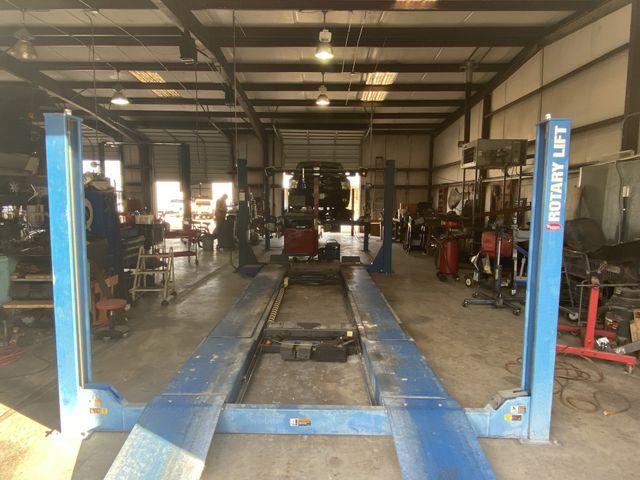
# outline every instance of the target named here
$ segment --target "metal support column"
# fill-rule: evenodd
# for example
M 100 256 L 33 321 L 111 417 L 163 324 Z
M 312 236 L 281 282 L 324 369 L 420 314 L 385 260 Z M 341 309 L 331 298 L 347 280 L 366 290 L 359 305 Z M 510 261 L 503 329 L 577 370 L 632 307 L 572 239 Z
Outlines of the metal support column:
M 269 175 L 265 174 L 263 177 L 263 186 L 264 190 L 263 199 L 263 221 L 265 236 L 264 241 L 265 246 L 265 250 L 270 250 L 270 238 L 271 232 L 266 229 L 267 224 L 270 224 L 269 219 L 271 215 L 270 201 L 271 195 L 271 187 L 270 182 Z
M 364 213 L 363 217 L 364 223 L 364 233 L 363 252 L 369 252 L 369 243 L 371 228 L 371 184 L 364 184 Z
M 152 146 L 148 144 L 138 144 L 138 150 L 140 170 L 140 176 L 142 187 L 142 199 L 143 207 L 147 207 L 149 212 L 154 212 L 153 197 L 153 178 L 152 159 L 151 154 L 152 150 Z
M 191 225 L 191 219 L 192 215 L 191 208 L 191 169 L 190 146 L 186 143 L 181 144 L 179 149 L 181 188 L 183 195 L 184 214 L 183 215 L 183 224 Z
M 395 160 L 388 160 L 385 162 L 384 183 L 384 200 L 383 223 L 383 243 L 379 251 L 373 261 L 366 269 L 370 272 L 376 272 L 390 274 L 392 273 L 392 222 L 395 197 Z
M 639 144 L 640 132 L 640 90 L 638 86 L 640 82 L 640 0 L 632 0 L 632 6 L 629 50 L 629 57 L 627 73 L 627 79 L 623 128 L 621 150 L 632 150 L 637 153 L 640 148 Z
M 100 172 L 102 175 L 106 176 L 106 163 L 105 144 L 104 142 L 100 142 L 99 144 L 98 142 L 98 156 Z
M 79 434 L 85 430 L 79 419 L 82 415 L 78 391 L 91 381 L 89 294 L 86 241 L 82 163 L 82 144 L 81 119 L 72 116 L 57 113 L 45 115 L 50 231 L 53 280 L 54 308 L 61 431 L 65 434 Z
M 531 442 L 545 442 L 549 440 L 554 381 L 559 295 L 560 291 L 567 180 L 569 172 L 569 153 L 571 122 L 567 119 L 548 119 L 537 126 L 529 258 L 526 298 L 522 377 L 521 389 L 530 393 L 531 398 L 528 437 Z
M 246 159 L 238 159 L 237 164 L 238 203 L 237 234 L 239 245 L 239 269 L 250 264 L 257 264 L 258 262 L 252 249 L 249 242 L 249 199 L 248 182 L 247 163 Z

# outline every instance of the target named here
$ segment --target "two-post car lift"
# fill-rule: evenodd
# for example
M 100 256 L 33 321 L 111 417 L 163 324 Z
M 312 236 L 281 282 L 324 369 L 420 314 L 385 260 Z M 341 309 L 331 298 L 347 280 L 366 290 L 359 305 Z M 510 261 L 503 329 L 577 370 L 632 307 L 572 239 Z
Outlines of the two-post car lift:
M 146 404 L 129 404 L 113 386 L 96 384 L 92 382 L 88 285 L 83 202 L 81 135 L 81 120 L 70 115 L 46 114 L 46 132 L 57 354 L 61 426 L 63 434 L 84 434 L 94 431 L 131 431 L 106 478 L 115 479 L 200 478 L 214 434 L 239 433 L 327 435 L 385 435 L 393 437 L 403 479 L 444 478 L 494 478 L 493 471 L 476 438 L 516 438 L 533 442 L 549 441 L 555 355 L 555 348 L 570 127 L 569 120 L 549 119 L 537 126 L 530 260 L 525 323 L 522 380 L 521 388 L 499 392 L 484 408 L 464 409 L 451 398 L 364 268 L 356 266 L 340 268 L 372 402 L 363 406 L 247 404 L 236 403 L 263 337 L 263 333 L 281 293 L 287 268 L 280 265 L 265 265 L 224 318 L 202 342 L 162 392 Z

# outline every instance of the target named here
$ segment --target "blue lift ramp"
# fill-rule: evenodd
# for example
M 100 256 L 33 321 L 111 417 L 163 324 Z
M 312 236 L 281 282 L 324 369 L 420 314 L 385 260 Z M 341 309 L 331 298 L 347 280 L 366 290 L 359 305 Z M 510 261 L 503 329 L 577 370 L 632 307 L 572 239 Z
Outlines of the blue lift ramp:
M 260 333 L 282 281 L 285 271 L 284 267 L 272 265 L 264 268 L 245 291 L 222 321 L 203 341 L 161 394 L 148 403 L 126 441 L 105 478 L 122 480 L 145 479 L 198 479 L 205 467 L 205 461 L 223 406 L 235 397 L 241 387 Z
M 372 405 L 361 406 L 309 405 L 249 405 L 233 403 L 238 396 L 260 341 L 260 334 L 283 282 L 285 267 L 272 265 L 264 268 L 227 315 L 197 349 L 162 393 L 147 405 L 107 475 L 106 479 L 198 479 L 204 469 L 206 457 L 215 433 L 335 435 L 392 435 L 403 477 L 411 480 L 435 478 L 468 479 L 491 479 L 495 476 L 477 440 L 474 430 L 464 411 L 448 394 L 413 341 L 406 332 L 367 272 L 363 267 L 344 267 L 342 271 L 354 320 L 360 335 L 362 353 Z
M 350 302 L 360 334 L 364 360 L 373 402 L 385 406 L 402 473 L 404 479 L 491 479 L 495 477 L 463 408 L 450 397 L 414 342 L 401 326 L 399 321 L 368 273 L 362 268 L 343 269 Z

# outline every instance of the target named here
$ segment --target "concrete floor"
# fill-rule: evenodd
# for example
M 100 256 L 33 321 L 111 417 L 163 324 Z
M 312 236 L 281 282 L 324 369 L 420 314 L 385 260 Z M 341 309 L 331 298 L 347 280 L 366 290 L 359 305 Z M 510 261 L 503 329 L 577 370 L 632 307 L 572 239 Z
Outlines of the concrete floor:
M 520 356 L 523 319 L 503 310 L 480 307 L 461 308 L 461 300 L 471 292 L 455 282 L 442 283 L 436 280 L 432 258 L 418 254 L 406 255 L 394 245 L 394 276 L 375 276 L 375 280 L 447 389 L 465 407 L 483 406 L 496 391 L 518 385 L 518 378 L 505 370 L 505 364 Z M 176 262 L 179 296 L 174 303 L 162 309 L 157 299 L 145 298 L 129 313 L 132 335 L 125 340 L 94 343 L 94 377 L 97 382 L 113 383 L 131 401 L 147 401 L 160 391 L 205 335 L 223 318 L 226 312 L 250 281 L 234 273 L 227 254 L 204 252 L 198 267 L 181 259 Z M 597 367 L 605 376 L 601 383 L 574 382 L 565 392 L 568 397 L 588 396 L 597 390 L 606 392 L 598 397 L 609 411 L 624 407 L 624 401 L 609 392 L 625 394 L 632 409 L 615 416 L 581 413 L 556 401 L 553 409 L 553 446 L 526 446 L 511 440 L 481 440 L 482 445 L 499 479 L 638 478 L 640 466 L 640 368 L 632 376 L 624 373 L 622 367 L 598 362 Z M 127 435 L 98 433 L 84 440 L 64 438 L 50 431 L 58 428 L 53 339 L 45 337 L 36 345 L 27 349 L 22 360 L 8 367 L 0 367 L 0 479 L 102 479 Z M 264 479 L 399 479 L 400 475 L 392 441 L 388 438 L 292 437 L 223 435 L 215 436 L 203 478 L 232 480 L 257 477 Z M 261 361 L 244 401 L 260 403 L 288 399 L 329 403 L 366 403 L 358 362 L 351 361 L 346 365 L 289 364 L 284 373 L 276 356 Z M 361 248 L 358 240 L 345 235 L 340 238 L 344 254 Z M 595 366 L 576 358 L 574 364 L 593 371 Z M 379 244 L 373 241 L 371 250 L 376 251 Z

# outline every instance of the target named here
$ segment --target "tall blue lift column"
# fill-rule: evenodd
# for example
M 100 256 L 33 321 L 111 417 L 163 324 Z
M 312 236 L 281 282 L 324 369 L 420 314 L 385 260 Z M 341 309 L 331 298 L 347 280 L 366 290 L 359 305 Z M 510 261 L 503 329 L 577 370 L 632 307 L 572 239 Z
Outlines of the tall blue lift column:
M 571 121 L 567 119 L 549 119 L 537 125 L 537 133 L 533 187 L 529 259 L 526 297 L 522 379 L 521 388 L 531 395 L 528 438 L 532 442 L 549 442 L 553 395 L 558 315 L 567 187 L 569 168 L 569 153 Z
M 385 162 L 384 181 L 384 201 L 383 224 L 383 243 L 372 263 L 366 269 L 371 273 L 376 272 L 390 274 L 392 273 L 392 243 L 393 213 L 395 197 L 395 160 L 388 160 Z
M 49 215 L 53 280 L 54 307 L 61 430 L 64 434 L 79 434 L 87 429 L 81 420 L 84 416 L 79 399 L 81 390 L 92 381 L 91 376 L 89 294 L 83 184 L 81 119 L 64 114 L 45 114 Z

